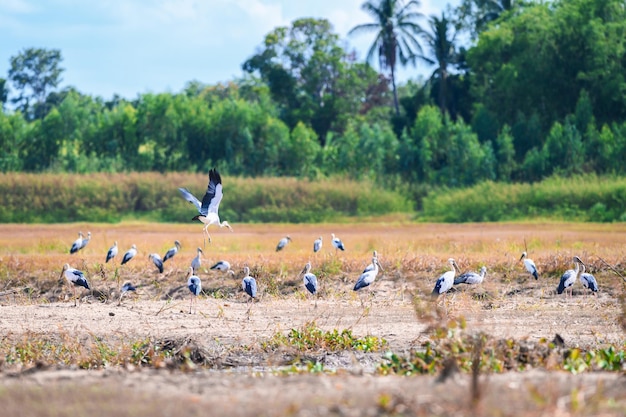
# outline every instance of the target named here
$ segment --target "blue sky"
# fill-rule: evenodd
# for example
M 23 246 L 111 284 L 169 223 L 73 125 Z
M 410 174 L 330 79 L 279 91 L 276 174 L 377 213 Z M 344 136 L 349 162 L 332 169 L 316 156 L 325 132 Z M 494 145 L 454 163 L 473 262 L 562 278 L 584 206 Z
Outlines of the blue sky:
M 7 78 L 10 57 L 17 55 L 23 48 L 35 47 L 61 50 L 65 70 L 61 87 L 71 85 L 84 93 L 109 99 L 116 93 L 126 98 L 135 98 L 139 93 L 179 92 L 188 81 L 195 80 L 210 84 L 231 80 L 242 75 L 241 64 L 257 50 L 266 34 L 277 26 L 288 25 L 297 18 L 304 17 L 326 18 L 333 24 L 335 31 L 363 58 L 373 38 L 365 35 L 347 37 L 347 32 L 357 24 L 371 21 L 360 9 L 363 0 L 0 0 L 0 77 Z M 447 4 L 458 4 L 459 0 L 421 0 L 421 12 L 426 15 L 442 13 Z M 433 71 L 423 66 L 415 68 L 410 67 L 399 74 L 400 81 Z

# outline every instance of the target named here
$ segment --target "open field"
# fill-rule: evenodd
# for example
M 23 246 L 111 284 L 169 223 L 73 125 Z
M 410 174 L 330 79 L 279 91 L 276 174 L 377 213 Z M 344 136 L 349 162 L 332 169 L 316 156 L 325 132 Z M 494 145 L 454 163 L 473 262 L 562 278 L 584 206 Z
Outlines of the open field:
M 622 279 L 605 262 L 624 275 L 626 224 L 408 224 L 392 221 L 354 225 L 234 225 L 235 232 L 211 229 L 212 243 L 206 243 L 201 277 L 204 292 L 190 314 L 185 272 L 198 247 L 204 247 L 200 225 L 134 224 L 104 225 L 0 225 L 0 400 L 11 415 L 228 415 L 623 415 L 626 411 L 626 380 L 622 363 L 621 372 L 585 372 L 574 375 L 547 361 L 540 369 L 494 373 L 482 368 L 478 385 L 471 383 L 472 375 L 466 372 L 437 384 L 435 375 L 410 376 L 382 375 L 380 364 L 386 351 L 406 356 L 438 341 L 432 329 L 442 326 L 457 335 L 487 334 L 491 339 L 540 348 L 560 334 L 564 349 L 625 348 Z M 294 328 L 302 332 L 311 326 L 327 332 L 349 330 L 354 338 L 373 337 L 372 349 L 331 349 L 322 343 L 303 350 L 281 338 Z M 487 278 L 481 286 L 460 288 L 436 303 L 428 297 L 438 276 L 445 271 L 447 258 L 454 257 L 463 271 L 488 266 Z M 577 281 L 572 298 L 555 294 L 559 276 L 572 266 L 571 256 L 579 255 L 599 281 L 600 293 L 589 296 Z M 80 291 L 80 304 L 74 308 L 71 289 L 58 277 L 65 262 L 86 272 L 93 291 Z M 360 295 L 351 290 L 362 269 L 370 263 L 372 250 L 377 250 L 384 272 Z M 308 260 L 321 283 L 318 303 L 306 295 L 298 274 Z M 249 266 L 259 282 L 259 300 L 250 304 L 240 288 L 242 266 Z M 183 247 L 160 275 L 148 259 L 149 252 L 164 254 L 177 238 Z M 525 243 L 541 274 L 536 282 L 518 261 Z M 79 230 L 94 236 L 86 248 L 73 256 L 67 253 Z M 222 258 L 230 261 L 237 276 L 208 272 L 208 266 Z M 188 356 L 182 363 L 157 353 L 154 347 L 169 347 Z M 118 306 L 119 287 L 128 280 L 139 288 Z M 116 239 L 121 250 L 114 264 L 104 264 L 106 251 Z M 123 253 L 134 243 L 139 249 L 137 257 L 124 266 L 118 265 Z M 330 232 L 342 238 L 348 250 L 338 253 L 330 245 Z M 276 242 L 287 234 L 294 240 L 282 252 L 275 252 Z M 312 254 L 313 240 L 321 235 L 325 241 L 321 253 Z M 482 387 L 482 394 L 470 394 L 475 386 Z M 465 329 L 446 327 L 463 322 Z M 459 367 L 465 369 L 459 352 Z

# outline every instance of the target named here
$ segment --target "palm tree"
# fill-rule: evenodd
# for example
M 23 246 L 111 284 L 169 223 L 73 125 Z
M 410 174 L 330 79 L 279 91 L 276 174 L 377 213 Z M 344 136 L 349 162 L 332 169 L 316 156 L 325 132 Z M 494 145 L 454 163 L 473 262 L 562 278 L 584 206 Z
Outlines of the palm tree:
M 421 54 L 422 49 L 416 37 L 422 30 L 416 20 L 423 15 L 413 9 L 419 7 L 419 1 L 411 0 L 404 5 L 404 0 L 367 0 L 360 8 L 373 18 L 374 22 L 357 25 L 349 31 L 349 35 L 361 32 L 378 32 L 367 54 L 367 61 L 371 62 L 374 56 L 378 55 L 380 70 L 389 69 L 392 83 L 393 90 L 395 111 L 399 116 L 399 107 L 395 79 L 395 75 L 398 59 L 402 66 L 414 61 L 416 54 Z
M 422 31 L 422 37 L 427 47 L 427 55 L 421 54 L 416 57 L 429 64 L 437 66 L 428 81 L 432 84 L 437 80 L 439 85 L 438 98 L 438 103 L 442 114 L 446 112 L 447 93 L 446 90 L 448 78 L 448 67 L 456 62 L 457 58 L 457 54 L 455 45 L 456 35 L 452 22 L 446 18 L 445 13 L 442 13 L 441 18 L 433 15 L 429 19 L 429 31 Z M 454 32 L 449 33 L 450 29 Z

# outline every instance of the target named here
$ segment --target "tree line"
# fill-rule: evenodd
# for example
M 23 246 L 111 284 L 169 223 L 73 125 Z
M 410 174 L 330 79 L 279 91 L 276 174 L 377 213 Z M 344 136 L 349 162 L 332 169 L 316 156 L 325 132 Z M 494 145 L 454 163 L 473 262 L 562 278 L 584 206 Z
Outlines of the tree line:
M 325 19 L 303 18 L 268 32 L 257 50 L 242 64 L 243 76 L 228 83 L 210 85 L 191 80 L 181 92 L 140 94 L 134 99 L 93 97 L 73 87 L 58 90 L 63 71 L 61 50 L 27 48 L 11 58 L 7 79 L 0 79 L 0 171 L 56 172 L 203 171 L 214 166 L 229 174 L 245 176 L 263 175 L 309 177 L 340 175 L 355 179 L 370 178 L 396 184 L 461 187 L 484 181 L 536 181 L 555 174 L 566 176 L 585 172 L 624 174 L 626 153 L 626 10 L 623 0 L 559 0 L 551 2 L 512 0 L 464 0 L 457 9 L 449 8 L 438 16 L 421 16 L 418 1 L 368 0 L 361 6 L 373 20 L 354 27 L 350 36 L 370 31 L 376 35 L 365 62 L 359 61 Z M 396 84 L 397 66 L 425 63 L 434 67 L 431 77 Z M 464 37 L 472 40 L 464 45 L 458 40 Z

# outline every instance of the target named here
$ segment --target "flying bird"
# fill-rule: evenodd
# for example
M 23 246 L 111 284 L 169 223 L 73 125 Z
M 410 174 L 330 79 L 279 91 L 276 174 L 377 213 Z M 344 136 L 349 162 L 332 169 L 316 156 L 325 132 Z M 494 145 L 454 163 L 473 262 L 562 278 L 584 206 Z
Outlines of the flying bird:
M 207 189 L 201 203 L 187 188 L 178 188 L 185 199 L 196 206 L 199 214 L 192 218 L 192 220 L 199 220 L 205 225 L 203 231 L 207 236 L 210 243 L 211 238 L 207 230 L 209 226 L 214 224 L 220 227 L 226 227 L 232 231 L 231 227 L 226 220 L 220 223 L 218 212 L 219 206 L 223 196 L 221 180 L 221 176 L 216 169 L 209 170 L 209 181 Z
M 566 289 L 571 288 L 570 295 L 573 295 L 573 285 L 575 282 L 578 275 L 580 269 L 579 266 L 580 258 L 574 255 L 573 260 L 575 265 L 575 269 L 570 269 L 565 271 L 561 277 L 559 284 L 557 288 L 557 293 L 562 294 Z
M 193 313 L 192 312 L 192 305 L 195 299 L 201 292 L 201 282 L 199 278 L 193 274 L 193 268 L 189 266 L 187 277 L 188 277 L 187 286 L 191 293 L 190 298 L 190 309 L 189 314 Z
M 523 263 L 527 271 L 537 280 L 539 275 L 535 264 L 533 260 L 527 257 L 527 252 L 524 251 L 520 257 L 520 261 L 523 260 Z
M 118 252 L 118 250 L 117 241 L 115 241 L 113 246 L 109 248 L 109 249 L 106 256 L 106 263 L 107 263 L 112 259 L 117 256 Z
M 482 266 L 479 273 L 472 272 L 468 272 L 461 275 L 454 279 L 454 285 L 462 284 L 466 284 L 473 285 L 482 283 L 485 277 L 487 268 L 486 266 Z
M 199 246 L 197 249 L 197 256 L 194 258 L 193 259 L 191 263 L 191 266 L 193 269 L 194 274 L 200 269 L 201 265 L 201 255 L 203 252 L 201 248 Z
M 80 230 L 78 233 L 78 235 L 79 237 L 74 241 L 70 249 L 70 254 L 76 253 L 77 251 L 81 249 L 82 245 L 83 238 L 83 234 Z
M 135 244 L 133 244 L 129 250 L 125 253 L 122 260 L 121 265 L 123 265 L 131 260 L 137 253 L 137 249 Z
M 355 292 L 370 285 L 374 282 L 379 270 L 383 270 L 379 263 L 376 252 L 374 250 L 374 255 L 372 258 L 372 262 L 369 266 L 365 268 L 363 272 L 359 277 L 353 289 Z
M 431 295 L 436 297 L 447 292 L 453 286 L 456 273 L 458 266 L 453 258 L 449 258 L 448 261 L 451 267 L 451 269 L 440 276 L 437 280 Z
M 181 245 L 179 241 L 175 239 L 174 245 L 175 243 L 175 246 L 169 249 L 165 254 L 163 258 L 163 263 L 172 258 L 177 254 L 181 247 Z
M 313 247 L 314 253 L 316 253 L 321 250 L 323 244 L 322 237 L 323 236 L 319 236 L 314 242 Z
M 580 261 L 581 269 L 580 273 L 579 278 L 584 288 L 588 289 L 594 293 L 598 293 L 598 286 L 597 282 L 595 278 L 592 274 L 585 272 L 586 266 L 582 261 Z
M 160 256 L 156 253 L 151 253 L 150 255 L 149 253 L 149 258 L 159 270 L 159 273 L 163 273 L 164 267 L 163 262 Z
M 276 250 L 277 252 L 282 250 L 291 240 L 290 236 L 286 236 L 279 241 L 276 247 Z
M 332 244 L 335 248 L 336 250 L 340 250 L 344 251 L 345 249 L 343 242 L 338 238 L 336 237 L 334 233 L 331 233 L 332 239 Z
M 75 302 L 75 306 L 77 305 L 75 287 L 80 286 L 85 288 L 90 289 L 88 282 L 85 277 L 83 272 L 73 268 L 68 265 L 70 264 L 65 264 L 63 267 L 60 278 L 65 277 L 67 281 L 70 285 L 72 289 L 73 293 L 73 297 Z

